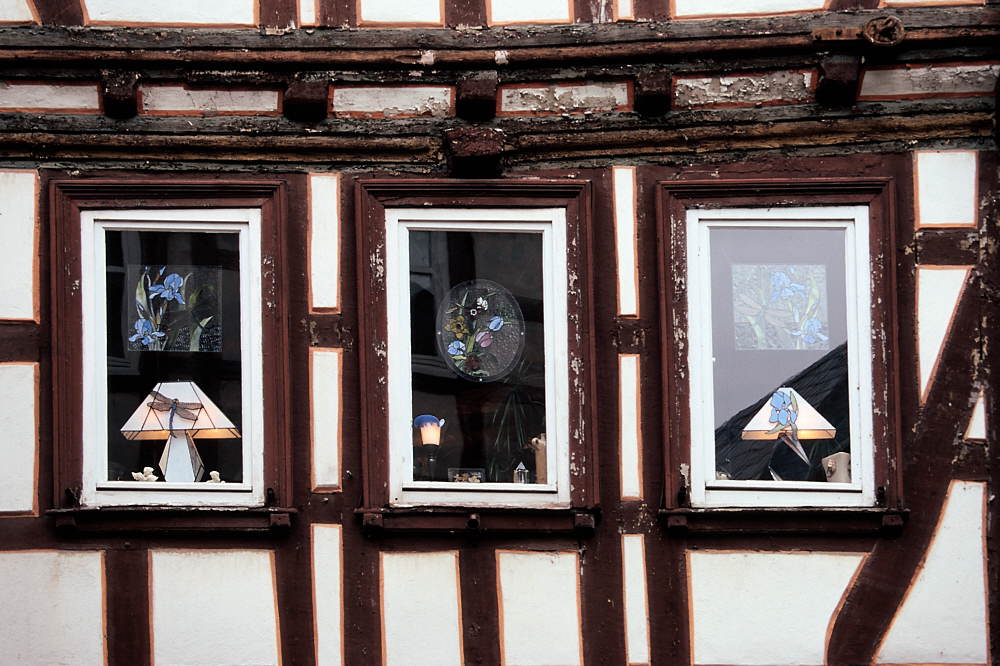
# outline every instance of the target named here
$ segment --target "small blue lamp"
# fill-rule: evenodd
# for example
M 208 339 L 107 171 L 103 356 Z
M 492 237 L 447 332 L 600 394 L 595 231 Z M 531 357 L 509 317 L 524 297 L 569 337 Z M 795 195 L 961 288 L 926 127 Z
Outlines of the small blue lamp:
M 413 422 L 413 427 L 418 429 L 421 442 L 421 454 L 427 458 L 429 476 L 432 481 L 435 477 L 436 458 L 440 444 L 441 429 L 445 424 L 445 420 L 429 414 L 423 414 L 416 417 Z

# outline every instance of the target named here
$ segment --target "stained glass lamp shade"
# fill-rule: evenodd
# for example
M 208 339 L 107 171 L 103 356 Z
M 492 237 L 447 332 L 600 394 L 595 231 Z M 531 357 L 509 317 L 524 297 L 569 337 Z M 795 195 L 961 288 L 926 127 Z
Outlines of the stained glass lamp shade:
M 742 430 L 742 439 L 753 440 L 777 439 L 782 432 L 796 432 L 797 439 L 833 439 L 836 435 L 836 428 L 791 387 L 781 387 L 772 396 L 769 402 L 765 403 Z
M 238 429 L 194 382 L 188 381 L 158 382 L 121 428 L 122 435 L 129 440 L 167 439 L 159 464 L 165 481 L 175 483 L 198 482 L 204 474 L 204 466 L 193 439 L 232 439 L 241 437 Z

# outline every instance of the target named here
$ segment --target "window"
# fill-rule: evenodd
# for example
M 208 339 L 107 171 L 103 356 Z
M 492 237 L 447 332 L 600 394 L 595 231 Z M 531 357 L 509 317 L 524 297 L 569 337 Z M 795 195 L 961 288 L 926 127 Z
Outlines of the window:
M 369 258 L 362 270 L 362 301 L 369 305 L 363 335 L 371 351 L 364 360 L 368 470 L 373 479 L 366 502 L 371 509 L 417 509 L 427 507 L 569 509 L 587 506 L 593 501 L 592 404 L 586 399 L 590 333 L 586 220 L 581 202 L 589 187 L 584 183 L 494 181 L 379 181 L 362 183 L 362 255 Z M 386 460 L 387 469 L 381 469 L 376 460 Z
M 98 528 L 138 507 L 259 508 L 261 513 L 216 512 L 210 524 L 191 512 L 129 523 L 131 529 L 160 525 L 156 520 L 173 520 L 177 527 L 268 528 L 275 525 L 271 507 L 287 502 L 288 438 L 282 415 L 285 398 L 284 299 L 266 295 L 283 293 L 280 199 L 285 185 L 279 181 L 53 180 L 53 231 L 58 252 L 53 261 L 54 357 L 56 476 L 57 508 L 76 513 L 60 518 Z
M 874 505 L 870 331 L 871 327 L 867 207 L 804 207 L 798 208 L 689 210 L 687 214 L 688 298 L 691 382 L 692 503 L 697 505 L 788 504 Z
M 667 514 L 684 521 L 684 507 L 706 510 L 723 507 L 846 508 L 900 508 L 902 487 L 894 461 L 898 455 L 896 370 L 894 357 L 895 303 L 893 236 L 889 203 L 891 179 L 834 179 L 660 183 L 661 290 L 664 294 L 663 370 L 669 402 L 665 417 L 669 458 Z M 704 520 L 705 529 L 730 529 L 721 514 Z

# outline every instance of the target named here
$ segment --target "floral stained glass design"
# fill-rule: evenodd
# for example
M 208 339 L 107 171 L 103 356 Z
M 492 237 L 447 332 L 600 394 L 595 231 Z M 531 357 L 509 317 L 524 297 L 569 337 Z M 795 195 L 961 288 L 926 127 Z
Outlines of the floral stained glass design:
M 127 284 L 134 294 L 133 313 L 127 320 L 126 337 L 129 351 L 148 351 L 216 352 L 222 349 L 222 330 L 219 315 L 219 271 L 217 267 L 167 265 L 149 266 L 129 265 Z
M 732 269 L 733 311 L 736 350 L 830 350 L 826 267 L 821 264 L 733 264 Z
M 461 283 L 450 290 L 439 309 L 437 319 L 437 333 L 438 345 L 445 362 L 455 373 L 464 378 L 482 382 L 499 380 L 508 374 L 520 358 L 524 343 L 524 318 L 516 300 L 506 288 L 490 280 L 480 279 Z

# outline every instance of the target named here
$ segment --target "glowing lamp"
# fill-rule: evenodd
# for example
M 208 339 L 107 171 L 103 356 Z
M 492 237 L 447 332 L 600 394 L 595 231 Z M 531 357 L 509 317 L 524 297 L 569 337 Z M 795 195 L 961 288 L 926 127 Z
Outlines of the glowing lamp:
M 232 439 L 241 437 L 238 429 L 194 382 L 190 381 L 158 382 L 121 428 L 122 435 L 129 440 L 167 439 L 159 464 L 166 482 L 189 483 L 199 481 L 204 474 L 204 466 L 193 439 Z
M 414 420 L 413 426 L 418 429 L 422 445 L 427 446 L 439 446 L 441 429 L 445 423 L 445 419 L 439 419 L 433 415 L 426 414 L 417 416 Z
M 771 397 L 751 419 L 742 431 L 742 439 L 753 440 L 779 439 L 787 445 L 806 463 L 810 462 L 800 443 L 800 439 L 833 439 L 836 435 L 836 429 L 813 407 L 792 388 L 782 387 L 773 393 Z

